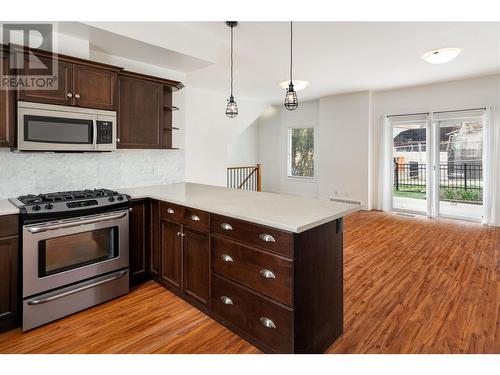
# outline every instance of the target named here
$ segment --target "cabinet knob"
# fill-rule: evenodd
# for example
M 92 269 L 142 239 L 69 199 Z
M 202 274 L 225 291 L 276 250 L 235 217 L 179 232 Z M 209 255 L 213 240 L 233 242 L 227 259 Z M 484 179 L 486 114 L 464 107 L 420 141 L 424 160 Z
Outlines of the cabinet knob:
M 67 93 L 67 97 L 70 98 L 74 97 L 73 96 L 73 94 L 71 93 Z
M 191 216 L 191 220 L 196 221 L 200 221 L 200 217 L 194 214 L 192 215 Z
M 79 94 L 75 94 L 75 98 L 78 99 L 80 98 L 80 95 Z
M 168 214 L 174 214 L 174 210 L 172 208 L 168 208 L 167 211 Z
M 275 240 L 273 236 L 269 234 L 263 233 L 265 234 L 261 234 L 260 237 L 263 241 L 268 242 L 275 242 Z
M 182 236 L 182 233 L 181 232 L 177 232 L 177 236 Z
M 226 223 L 222 223 L 220 226 L 222 229 L 230 231 L 231 230 L 233 230 L 233 228 L 230 224 Z
M 233 302 L 229 297 L 225 296 L 221 296 L 220 298 L 223 304 L 228 305 L 233 305 Z
M 271 271 L 267 269 L 261 269 L 260 272 L 261 276 L 267 279 L 274 279 L 276 278 L 275 274 Z
M 226 254 L 222 254 L 221 257 L 222 261 L 225 262 L 232 262 L 234 261 L 232 257 L 230 255 Z
M 117 138 L 116 141 L 119 142 L 120 142 L 120 138 Z
M 276 327 L 275 323 L 270 319 L 266 317 L 261 317 L 260 320 L 261 324 L 265 326 L 267 328 L 271 328 L 275 329 Z

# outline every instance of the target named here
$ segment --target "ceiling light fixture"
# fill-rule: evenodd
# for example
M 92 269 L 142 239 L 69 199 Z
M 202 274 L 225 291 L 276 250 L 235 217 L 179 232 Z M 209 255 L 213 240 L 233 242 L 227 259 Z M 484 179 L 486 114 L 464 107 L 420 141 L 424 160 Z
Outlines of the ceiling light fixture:
M 294 79 L 293 81 L 294 89 L 296 92 L 300 91 L 306 88 L 309 84 L 309 82 L 304 80 L 298 80 Z M 289 85 L 289 81 L 287 80 L 277 83 L 283 89 L 287 89 Z
M 227 21 L 226 24 L 230 29 L 230 97 L 229 97 L 225 113 L 229 118 L 235 118 L 238 114 L 238 109 L 236 101 L 234 100 L 233 91 L 233 28 L 238 25 L 238 21 Z
M 446 63 L 456 58 L 462 49 L 453 47 L 454 48 L 441 48 L 430 51 L 422 55 L 421 58 L 427 62 L 433 64 L 441 64 Z
M 296 109 L 298 106 L 298 100 L 296 92 L 294 89 L 294 86 L 292 78 L 293 56 L 293 24 L 291 20 L 290 25 L 290 79 L 286 93 L 285 98 L 284 105 L 286 109 L 291 111 Z

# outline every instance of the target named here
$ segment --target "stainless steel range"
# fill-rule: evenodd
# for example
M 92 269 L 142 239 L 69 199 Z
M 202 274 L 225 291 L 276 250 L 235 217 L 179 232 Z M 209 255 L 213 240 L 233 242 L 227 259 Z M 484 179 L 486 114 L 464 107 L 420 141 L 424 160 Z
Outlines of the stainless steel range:
M 130 196 L 109 190 L 98 189 L 23 196 L 10 200 L 21 210 L 22 240 L 22 257 L 23 331 L 28 330 L 127 293 L 129 289 L 129 228 L 129 212 Z

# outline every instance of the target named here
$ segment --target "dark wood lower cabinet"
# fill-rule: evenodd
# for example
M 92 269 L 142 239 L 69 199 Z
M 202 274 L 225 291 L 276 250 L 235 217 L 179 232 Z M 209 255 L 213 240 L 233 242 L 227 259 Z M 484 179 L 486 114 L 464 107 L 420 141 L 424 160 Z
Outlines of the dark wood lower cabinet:
M 144 233 L 150 238 L 145 263 L 142 251 L 131 261 L 138 273 L 146 272 L 158 282 L 264 351 L 270 353 L 322 353 L 343 333 L 343 227 L 341 218 L 313 228 L 301 233 L 291 233 L 182 206 L 151 200 L 147 209 L 134 207 L 130 226 L 139 234 Z M 149 217 L 150 225 L 140 226 L 143 216 Z M 145 243 L 136 240 L 134 247 L 138 248 Z
M 165 220 L 161 220 L 161 258 L 160 275 L 159 280 L 178 291 L 181 291 L 182 275 L 182 271 L 181 267 L 182 263 L 181 246 L 181 238 L 182 228 L 180 224 Z
M 148 277 L 147 272 L 148 244 L 148 237 L 146 234 L 148 224 L 147 217 L 147 209 L 148 201 L 133 201 L 131 205 L 131 211 L 129 217 L 129 255 L 130 277 L 130 284 L 136 284 L 142 281 Z
M 0 332 L 6 331 L 19 325 L 19 318 L 18 314 L 19 308 L 19 265 L 19 255 L 18 244 L 19 240 L 18 233 L 18 215 L 9 215 L 7 216 L 0 216 Z
M 184 228 L 183 235 L 183 291 L 198 302 L 204 305 L 208 305 L 209 295 L 209 270 L 210 266 L 209 257 L 209 235 Z

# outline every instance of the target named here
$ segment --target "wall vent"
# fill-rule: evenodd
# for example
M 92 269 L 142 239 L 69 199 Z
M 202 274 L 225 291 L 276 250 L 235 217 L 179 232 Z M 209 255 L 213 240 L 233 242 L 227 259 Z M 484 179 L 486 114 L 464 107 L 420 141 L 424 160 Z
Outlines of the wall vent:
M 361 202 L 359 201 L 351 200 L 336 198 L 330 198 L 331 201 L 342 203 L 346 203 L 350 204 L 361 205 Z

